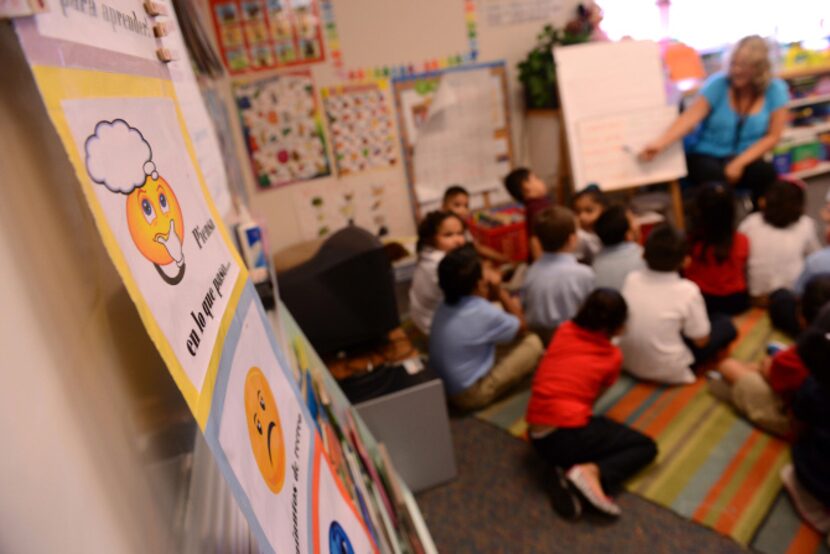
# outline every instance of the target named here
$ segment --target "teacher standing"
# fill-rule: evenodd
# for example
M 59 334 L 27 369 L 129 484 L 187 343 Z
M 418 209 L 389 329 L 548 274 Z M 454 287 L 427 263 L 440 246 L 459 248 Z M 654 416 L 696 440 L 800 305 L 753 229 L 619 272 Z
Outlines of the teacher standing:
M 710 76 L 703 85 L 697 98 L 658 139 L 646 145 L 638 157 L 643 161 L 649 161 L 677 140 L 697 129 L 696 135 L 687 148 L 687 160 L 689 179 L 696 184 L 715 181 L 727 182 L 738 188 L 750 190 L 755 202 L 777 177 L 774 167 L 762 158 L 779 142 L 787 121 L 788 87 L 782 79 L 772 77 L 768 46 L 762 37 L 754 35 L 741 39 L 732 50 L 727 72 L 719 72 Z

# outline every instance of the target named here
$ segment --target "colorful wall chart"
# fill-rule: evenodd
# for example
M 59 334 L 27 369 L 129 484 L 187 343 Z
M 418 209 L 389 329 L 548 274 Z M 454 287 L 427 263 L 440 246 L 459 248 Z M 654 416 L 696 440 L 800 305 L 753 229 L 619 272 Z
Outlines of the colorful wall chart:
M 259 81 L 235 84 L 234 93 L 242 124 L 245 141 L 251 158 L 255 179 L 260 187 L 269 188 L 329 175 L 331 172 L 311 75 L 307 70 L 283 74 Z
M 321 26 L 316 0 L 210 0 L 211 12 L 223 60 L 231 74 L 238 74 L 250 71 L 258 71 L 322 61 L 324 57 Z
M 387 103 L 385 92 L 388 88 L 387 81 L 375 84 L 323 88 L 321 93 L 328 123 L 338 175 L 344 176 L 372 169 L 387 167 L 396 164 L 398 153 L 398 141 L 390 108 Z

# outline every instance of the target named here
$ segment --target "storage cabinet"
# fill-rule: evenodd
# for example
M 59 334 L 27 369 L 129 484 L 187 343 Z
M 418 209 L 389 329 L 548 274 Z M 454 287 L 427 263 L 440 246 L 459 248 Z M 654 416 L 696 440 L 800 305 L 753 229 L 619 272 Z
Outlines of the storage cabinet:
M 790 112 L 790 123 L 783 135 L 782 140 L 773 152 L 773 162 L 780 173 L 799 178 L 805 178 L 830 172 L 830 65 L 783 70 L 779 76 L 787 82 L 792 98 L 788 105 Z

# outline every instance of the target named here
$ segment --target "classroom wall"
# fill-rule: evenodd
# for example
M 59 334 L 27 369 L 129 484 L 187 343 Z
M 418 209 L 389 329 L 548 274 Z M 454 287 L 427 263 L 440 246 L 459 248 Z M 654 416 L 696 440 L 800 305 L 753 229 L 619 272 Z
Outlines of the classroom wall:
M 385 183 L 393 201 L 388 204 L 387 218 L 392 236 L 413 235 L 416 231 L 409 189 L 402 162 L 384 171 L 375 171 L 345 178 L 325 177 L 268 190 L 256 188 L 231 93 L 231 83 L 255 80 L 278 74 L 279 71 L 261 71 L 241 77 L 225 77 L 212 86 L 221 94 L 232 117 L 233 136 L 239 161 L 244 173 L 252 212 L 268 225 L 271 253 L 303 240 L 302 225 L 295 204 L 297 195 L 306 187 L 336 187 L 345 188 L 380 182 Z M 538 150 L 532 158 L 528 146 L 528 129 L 525 123 L 521 88 L 518 82 L 516 65 L 536 43 L 536 37 L 546 22 L 538 20 L 520 24 L 490 26 L 483 7 L 487 2 L 499 4 L 499 0 L 478 0 L 477 5 L 478 38 L 481 62 L 506 60 L 507 64 L 514 165 L 527 165 L 533 161 L 549 162 L 541 173 L 552 185 L 558 154 L 557 130 L 549 133 L 547 127 L 541 130 L 542 149 L 549 149 L 549 157 Z M 431 55 L 431 33 L 441 32 L 433 26 L 419 30 L 422 40 L 421 49 L 414 48 L 411 41 L 389 41 L 379 44 L 375 36 L 368 34 L 361 37 L 360 62 L 367 63 L 367 51 L 380 50 L 379 63 L 387 62 L 400 52 L 399 63 L 411 63 L 414 50 L 422 51 L 424 57 Z M 319 87 L 343 83 L 328 61 L 301 67 L 310 67 L 319 94 Z M 372 25 L 394 29 L 407 24 L 398 14 L 410 3 L 405 0 L 384 0 L 400 3 L 400 9 L 382 9 Z M 341 0 L 334 3 L 336 13 L 352 18 L 355 10 L 365 14 L 367 0 L 359 2 Z M 202 23 L 216 43 L 207 0 L 197 0 Z M 575 12 L 577 1 L 561 0 L 558 15 L 560 25 Z M 346 68 L 350 67 L 349 54 L 344 45 L 343 53 Z M 455 30 L 462 38 L 466 30 L 462 27 Z M 463 2 L 454 0 L 462 11 Z M 390 94 L 390 104 L 394 105 Z
M 150 341 L 102 243 L 70 163 L 45 110 L 10 23 L 0 21 L 0 50 L 3 54 L 3 78 L 0 83 L 0 176 L 4 196 L 0 206 L 0 304 L 2 311 L 0 334 L 0 435 L 4 440 L 0 464 L 0 552 L 173 552 L 177 481 L 152 475 L 150 468 L 160 457 L 149 438 L 188 409 Z

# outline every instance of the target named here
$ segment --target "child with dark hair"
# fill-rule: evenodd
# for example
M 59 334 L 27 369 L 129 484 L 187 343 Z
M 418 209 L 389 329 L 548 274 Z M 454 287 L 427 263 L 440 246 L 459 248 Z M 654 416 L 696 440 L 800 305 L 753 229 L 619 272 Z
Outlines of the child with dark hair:
M 495 279 L 489 281 L 483 274 L 480 261 L 474 249 L 468 245 L 449 252 L 438 265 L 439 284 L 444 294 L 444 301 L 435 312 L 429 342 L 429 362 L 444 381 L 451 403 L 463 410 L 474 410 L 484 407 L 502 395 L 534 370 L 544 347 L 537 336 L 525 333 L 525 323 L 520 303 L 507 292 Z M 486 298 L 496 296 L 503 309 L 496 308 Z
M 782 468 L 781 478 L 797 509 L 806 521 L 823 534 L 830 532 L 830 467 L 827 460 L 830 455 L 830 361 L 830 306 L 825 306 L 809 329 L 800 337 L 797 346 L 798 353 L 810 373 L 796 393 L 792 405 L 793 414 L 805 426 L 790 450 L 793 463 Z
M 731 387 L 724 392 L 725 399 L 734 405 L 736 409 L 755 425 L 767 431 L 780 436 L 789 436 L 792 430 L 789 410 L 793 396 L 808 376 L 808 371 L 795 346 L 791 346 L 763 359 L 759 362 L 745 362 L 732 358 L 724 360 L 717 369 Z M 803 328 L 814 322 L 821 307 L 830 302 L 830 274 L 817 276 L 810 281 L 805 289 L 801 306 L 801 318 Z
M 410 308 L 410 315 L 416 327 L 424 334 L 429 335 L 432 318 L 435 310 L 444 297 L 438 284 L 437 266 L 446 253 L 464 244 L 466 240 L 464 235 L 465 225 L 461 218 L 450 212 L 434 211 L 427 214 L 418 226 L 418 262 L 413 275 L 412 285 L 409 292 Z
M 566 208 L 555 206 L 546 209 L 538 215 L 532 239 L 544 253 L 528 269 L 523 288 L 523 302 L 530 328 L 541 336 L 545 345 L 559 324 L 573 317 L 581 304 L 594 287 L 594 273 L 590 267 L 578 263 L 574 254 L 577 243 L 575 218 L 572 212 Z
M 467 189 L 460 185 L 452 185 L 445 190 L 442 202 L 442 210 L 446 212 L 452 212 L 466 222 L 470 220 L 471 214 L 469 202 L 470 198 Z M 468 230 L 465 235 L 468 241 L 474 245 L 476 250 L 482 258 L 501 264 L 508 263 L 510 260 L 503 254 L 493 249 L 474 240 Z
M 702 186 L 697 195 L 690 238 L 690 262 L 684 271 L 685 277 L 698 285 L 703 295 L 709 313 L 722 313 L 734 315 L 744 312 L 749 308 L 749 298 L 746 278 L 747 260 L 749 256 L 750 244 L 746 235 L 735 231 L 735 200 L 731 187 L 717 183 Z
M 583 499 L 602 512 L 613 516 L 620 515 L 619 507 L 604 492 L 616 489 L 623 481 L 656 458 L 657 448 L 652 439 L 624 425 L 593 413 L 593 405 L 605 389 L 612 385 L 620 375 L 623 354 L 610 340 L 622 332 L 627 316 L 626 302 L 616 290 L 599 288 L 589 295 L 574 318 L 562 324 L 548 348 L 535 374 L 526 416 L 530 441 L 539 453 L 555 470 L 551 478 L 552 507 L 563 517 L 573 520 L 581 514 Z
M 526 237 L 530 244 L 537 214 L 554 204 L 549 194 L 545 183 L 527 168 L 521 167 L 511 171 L 504 179 L 505 188 L 508 192 L 518 203 L 523 204 L 525 211 Z M 529 250 L 529 261 L 536 260 L 542 253 L 531 242 Z
M 815 223 L 810 217 L 804 214 L 805 193 L 802 182 L 779 180 L 770 186 L 759 202 L 762 211 L 751 214 L 739 225 L 738 230 L 747 236 L 751 244 L 748 262 L 748 282 L 749 294 L 760 303 L 766 303 L 768 295 L 779 288 L 791 289 L 803 268 L 805 257 L 820 248 Z
M 813 278 L 819 275 L 830 273 L 830 246 L 826 246 L 805 257 L 803 269 L 796 280 L 792 290 L 786 288 L 782 288 L 772 292 L 769 298 L 769 315 L 774 326 L 792 337 L 796 337 L 801 331 L 802 327 L 797 318 L 799 299 L 804 293 L 806 284 Z M 830 222 L 830 202 L 822 208 L 822 217 L 825 221 Z
M 577 234 L 579 241 L 577 249 L 577 258 L 585 263 L 591 263 L 602 246 L 599 238 L 595 232 L 595 223 L 609 203 L 608 198 L 596 184 L 591 184 L 576 193 L 571 200 L 572 208 L 577 218 L 578 226 Z
M 621 290 L 626 277 L 630 272 L 645 268 L 642 246 L 633 241 L 633 232 L 628 211 L 623 205 L 615 204 L 605 209 L 595 222 L 594 229 L 603 246 L 594 259 L 593 266 L 596 276 L 596 286 Z
M 714 314 L 710 322 L 701 292 L 696 284 L 680 276 L 678 272 L 686 259 L 686 242 L 683 236 L 669 224 L 662 224 L 652 230 L 646 242 L 644 256 L 648 268 L 630 273 L 623 286 L 622 293 L 629 306 L 629 320 L 625 334 L 621 338 L 620 345 L 625 357 L 625 368 L 637 378 L 669 384 L 687 384 L 696 381 L 690 366 L 699 364 L 716 354 L 736 337 L 737 333 L 730 319 L 722 314 Z

